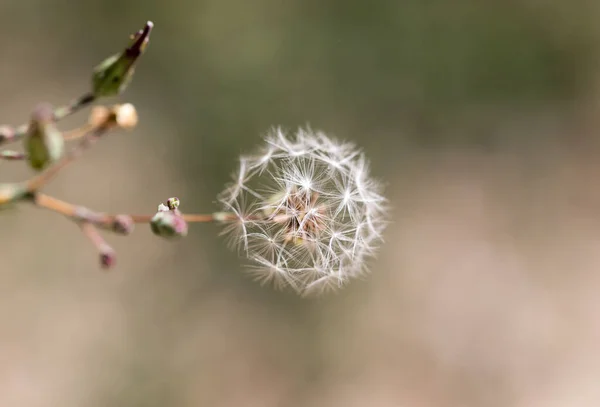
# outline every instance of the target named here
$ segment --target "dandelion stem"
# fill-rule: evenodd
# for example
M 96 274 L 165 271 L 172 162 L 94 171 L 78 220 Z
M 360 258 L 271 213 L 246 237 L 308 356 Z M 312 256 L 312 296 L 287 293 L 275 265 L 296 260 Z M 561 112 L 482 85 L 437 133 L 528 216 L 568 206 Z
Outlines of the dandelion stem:
M 119 215 L 115 215 L 97 212 L 83 206 L 75 205 L 70 203 L 39 192 L 36 192 L 29 195 L 29 199 L 38 207 L 55 212 L 79 222 L 83 222 L 90 223 L 101 228 L 114 230 L 117 219 Z M 212 214 L 181 214 L 182 218 L 189 223 L 227 222 L 235 219 L 234 213 L 214 213 Z M 155 214 L 149 215 L 128 215 L 134 223 L 139 224 L 150 223 Z
M 186 222 L 191 223 L 205 223 L 214 222 L 218 221 L 215 214 L 182 214 L 181 216 Z M 142 223 L 149 223 L 155 215 L 130 215 L 134 222 L 139 224 Z
M 215 214 L 183 214 L 182 216 L 185 221 L 189 223 L 199 223 L 214 222 L 218 220 L 215 218 Z

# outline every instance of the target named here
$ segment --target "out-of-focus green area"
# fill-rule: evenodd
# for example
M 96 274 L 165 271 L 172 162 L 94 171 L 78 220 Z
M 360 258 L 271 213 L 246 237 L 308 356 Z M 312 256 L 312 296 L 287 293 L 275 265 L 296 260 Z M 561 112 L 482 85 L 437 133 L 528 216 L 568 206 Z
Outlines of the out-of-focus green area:
M 106 275 L 98 269 L 94 250 L 73 225 L 56 215 L 26 207 L 0 214 L 0 406 L 313 406 L 472 406 L 476 407 L 587 406 L 600 404 L 597 299 L 600 229 L 598 171 L 599 4 L 587 1 L 492 0 L 319 1 L 307 0 L 93 1 L 5 0 L 0 3 L 0 122 L 24 123 L 36 102 L 62 103 L 88 90 L 92 67 L 127 44 L 127 37 L 150 19 L 156 24 L 149 49 L 141 60 L 132 85 L 120 99 L 136 104 L 141 122 L 134 132 L 111 135 L 48 187 L 52 195 L 108 212 L 152 213 L 165 197 L 179 196 L 184 212 L 213 212 L 216 196 L 234 171 L 238 154 L 254 149 L 270 126 L 281 125 L 291 129 L 306 125 L 360 144 L 371 159 L 373 174 L 386 182 L 393 221 L 379 259 L 371 264 L 372 274 L 335 295 L 304 300 L 291 293 L 258 286 L 243 271 L 244 261 L 228 250 L 215 225 L 195 225 L 187 239 L 174 243 L 159 240 L 142 226 L 129 238 L 108 237 L 119 253 L 117 269 Z M 20 164 L 0 163 L 0 180 L 24 179 L 30 172 Z M 66 122 L 73 127 L 85 118 L 85 113 Z

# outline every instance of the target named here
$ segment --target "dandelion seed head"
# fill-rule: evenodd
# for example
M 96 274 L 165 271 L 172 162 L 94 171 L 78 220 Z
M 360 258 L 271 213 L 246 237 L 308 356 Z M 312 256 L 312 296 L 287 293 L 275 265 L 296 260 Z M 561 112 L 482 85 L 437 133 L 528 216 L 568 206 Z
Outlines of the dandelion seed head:
M 233 176 L 233 180 L 218 197 L 223 211 L 234 215 L 235 220 L 226 224 L 223 233 L 229 237 L 231 244 L 242 252 L 252 262 L 249 271 L 262 283 L 268 283 L 280 288 L 289 286 L 301 294 L 327 291 L 342 287 L 347 281 L 366 272 L 366 262 L 374 256 L 381 241 L 386 222 L 386 203 L 380 184 L 369 175 L 368 163 L 362 152 L 350 143 L 339 142 L 322 133 L 300 128 L 292 137 L 276 127 L 267 134 L 264 147 L 255 154 L 241 157 L 238 170 Z

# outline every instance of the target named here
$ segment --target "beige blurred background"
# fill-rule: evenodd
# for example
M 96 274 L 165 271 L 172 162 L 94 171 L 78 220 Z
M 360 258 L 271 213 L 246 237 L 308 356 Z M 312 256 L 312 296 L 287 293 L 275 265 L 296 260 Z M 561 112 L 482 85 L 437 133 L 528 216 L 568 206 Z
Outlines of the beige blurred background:
M 595 1 L 391 0 L 254 0 L 101 1 L 3 0 L 0 4 L 0 121 L 15 124 L 25 121 L 36 102 L 62 103 L 87 90 L 91 67 L 123 46 L 127 36 L 151 19 L 156 24 L 151 44 L 129 89 L 121 99 L 136 103 L 142 123 L 133 133 L 112 135 L 64 173 L 47 191 L 61 198 L 110 212 L 151 212 L 167 196 L 180 196 L 183 211 L 213 211 L 215 197 L 234 169 L 238 154 L 253 148 L 271 125 L 295 127 L 307 124 L 362 145 L 372 160 L 373 174 L 385 181 L 393 209 L 385 247 L 372 265 L 372 275 L 336 294 L 313 300 L 259 286 L 243 273 L 243 262 L 229 252 L 214 225 L 195 225 L 188 239 L 175 243 L 158 240 L 143 226 L 130 238 L 108 237 L 119 253 L 117 270 L 101 273 L 94 250 L 73 225 L 55 214 L 24 207 L 0 216 L 0 407 L 208 406 L 309 407 L 584 407 L 600 405 L 600 295 L 600 188 L 597 181 L 600 170 L 600 63 L 600 3 Z M 30 172 L 20 163 L 0 163 L 0 181 L 24 179 Z M 73 126 L 86 115 L 67 121 Z

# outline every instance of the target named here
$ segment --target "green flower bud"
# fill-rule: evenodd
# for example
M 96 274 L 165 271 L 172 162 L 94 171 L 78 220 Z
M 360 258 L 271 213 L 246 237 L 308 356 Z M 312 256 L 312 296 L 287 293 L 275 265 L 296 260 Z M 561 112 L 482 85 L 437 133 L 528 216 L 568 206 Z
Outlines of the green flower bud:
M 40 104 L 34 111 L 24 138 L 24 145 L 27 155 L 27 160 L 30 166 L 34 169 L 40 171 L 61 158 L 64 152 L 64 139 L 61 132 L 55 127 L 53 108 L 48 104 Z
M 101 63 L 94 69 L 92 79 L 92 88 L 95 97 L 105 97 L 118 95 L 123 92 L 130 82 L 133 76 L 135 68 L 135 63 L 145 50 L 149 42 L 150 33 L 153 27 L 153 23 L 148 21 L 143 29 L 131 36 L 132 44 L 122 52 L 114 55 L 108 58 Z
M 150 223 L 151 229 L 154 234 L 161 237 L 169 239 L 173 238 L 184 237 L 187 235 L 188 229 L 188 225 L 181 215 L 175 211 L 160 211 L 155 214 Z

